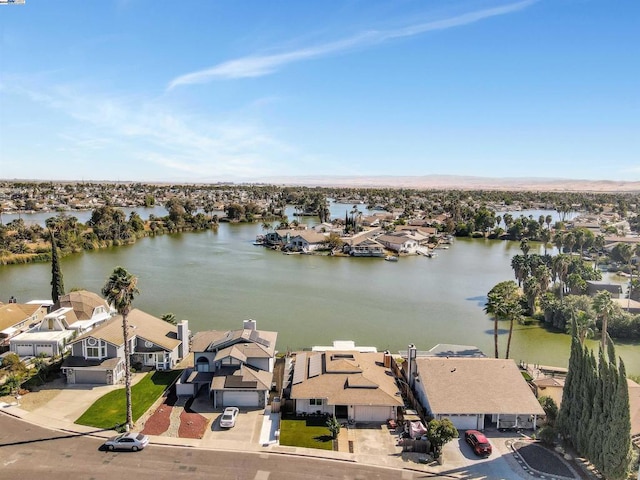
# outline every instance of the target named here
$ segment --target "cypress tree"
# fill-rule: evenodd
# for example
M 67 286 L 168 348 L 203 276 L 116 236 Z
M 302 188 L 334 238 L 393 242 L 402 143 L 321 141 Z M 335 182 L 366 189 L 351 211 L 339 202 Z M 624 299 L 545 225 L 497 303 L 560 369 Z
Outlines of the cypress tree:
M 50 230 L 51 249 L 52 271 L 52 278 L 51 282 L 52 290 L 52 301 L 56 304 L 58 301 L 59 297 L 65 294 L 64 288 L 63 277 L 60 267 L 58 255 L 58 251 L 53 231 Z
M 579 393 L 579 399 L 581 407 L 580 415 L 575 426 L 576 434 L 576 439 L 574 443 L 578 450 L 589 457 L 589 440 L 592 433 L 592 426 L 591 421 L 592 415 L 594 394 L 597 387 L 597 374 L 595 358 L 592 352 L 585 346 L 583 350 L 582 377 Z
M 574 327 L 573 332 L 571 346 L 571 351 L 568 370 L 563 391 L 563 396 L 557 422 L 558 429 L 565 438 L 569 438 L 575 441 L 575 427 L 580 417 L 580 408 L 578 396 L 581 381 L 582 361 L 582 349 Z
M 606 361 L 604 353 L 600 346 L 599 354 L 598 374 L 596 380 L 596 388 L 593 401 L 593 405 L 591 417 L 589 421 L 590 435 L 587 448 L 584 453 L 591 461 L 595 465 L 599 465 L 603 463 L 602 440 L 606 435 L 607 431 L 607 425 L 604 420 L 605 412 L 605 405 L 608 401 L 605 391 L 608 377 L 609 364 Z
M 615 394 L 612 398 L 611 404 L 612 406 L 610 420 L 606 438 L 604 439 L 603 450 L 604 463 L 601 471 L 608 479 L 615 480 L 621 480 L 627 478 L 631 457 L 631 428 L 628 383 L 626 377 L 626 371 L 623 360 L 620 358 L 617 375 L 615 378 Z

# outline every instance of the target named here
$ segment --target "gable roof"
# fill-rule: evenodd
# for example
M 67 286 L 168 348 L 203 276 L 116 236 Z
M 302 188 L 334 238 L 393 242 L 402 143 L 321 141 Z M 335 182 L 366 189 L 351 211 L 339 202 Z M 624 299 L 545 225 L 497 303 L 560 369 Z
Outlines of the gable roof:
M 167 350 L 171 351 L 181 344 L 181 341 L 177 339 L 177 334 L 176 327 L 171 324 L 138 309 L 132 309 L 127 318 L 129 325 L 129 338 L 138 337 L 151 342 Z M 116 315 L 105 323 L 76 339 L 72 343 L 79 342 L 86 338 L 91 337 L 103 340 L 116 346 L 120 346 L 124 344 L 124 338 L 122 330 L 122 315 Z
M 384 353 L 351 351 L 339 352 L 300 352 L 296 354 L 291 394 L 291 399 L 326 398 L 329 405 L 403 406 L 402 398 L 398 393 L 398 389 L 393 375 L 389 368 L 384 367 Z
M 220 331 L 209 331 L 199 332 L 195 334 L 192 340 L 192 346 L 191 350 L 195 352 L 214 351 L 218 350 L 218 354 L 223 350 L 235 345 L 246 357 L 259 358 L 268 358 L 274 356 L 278 332 L 275 332 L 243 328 L 243 329 Z
M 40 309 L 40 305 L 10 303 L 8 304 L 0 304 L 0 331 L 12 327 L 17 324 L 20 323 L 33 315 Z
M 453 357 L 454 358 L 430 357 L 416 358 L 417 371 L 425 389 L 432 414 L 476 414 L 480 413 L 503 414 L 531 414 L 544 415 L 544 411 L 514 361 L 506 359 Z
M 210 391 L 221 390 L 239 390 L 237 389 L 262 391 L 270 389 L 274 373 L 257 369 L 244 364 L 238 367 L 225 367 L 213 376 Z
M 327 241 L 328 236 L 323 233 L 311 230 L 306 230 L 302 231 L 296 233 L 296 234 L 291 236 L 291 240 L 297 237 L 299 237 L 303 239 L 307 242 L 311 244 L 320 243 Z

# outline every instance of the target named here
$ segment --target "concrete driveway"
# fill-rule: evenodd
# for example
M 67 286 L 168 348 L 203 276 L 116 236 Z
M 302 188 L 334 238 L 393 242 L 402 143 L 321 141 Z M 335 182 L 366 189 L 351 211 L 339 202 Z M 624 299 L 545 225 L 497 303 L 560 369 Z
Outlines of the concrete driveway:
M 235 426 L 229 429 L 221 428 L 219 421 L 223 411 L 211 412 L 206 415 L 211 419 L 210 427 L 205 433 L 203 437 L 203 441 L 232 441 L 257 443 L 259 440 L 264 417 L 264 409 L 252 410 L 241 408 L 236 420 Z

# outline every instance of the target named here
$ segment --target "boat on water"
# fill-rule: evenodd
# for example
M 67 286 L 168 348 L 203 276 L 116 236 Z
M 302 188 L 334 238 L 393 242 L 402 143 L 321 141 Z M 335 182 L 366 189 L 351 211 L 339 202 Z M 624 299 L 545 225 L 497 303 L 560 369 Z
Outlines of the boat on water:
M 263 246 L 265 243 L 265 239 L 264 235 L 258 235 L 253 243 L 253 245 L 259 246 Z
M 386 261 L 397 262 L 399 257 L 391 255 L 387 255 L 385 258 Z

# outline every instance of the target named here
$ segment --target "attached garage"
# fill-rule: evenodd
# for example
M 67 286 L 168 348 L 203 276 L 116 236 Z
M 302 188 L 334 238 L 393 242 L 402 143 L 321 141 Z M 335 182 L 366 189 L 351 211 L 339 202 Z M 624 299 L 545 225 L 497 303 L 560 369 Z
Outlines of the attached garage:
M 106 370 L 79 369 L 75 369 L 75 384 L 106 384 Z
M 35 355 L 37 356 L 41 354 L 43 354 L 50 357 L 54 356 L 54 349 L 52 344 L 36 344 L 35 347 Z
M 256 407 L 260 406 L 259 397 L 259 392 L 255 391 L 219 391 L 215 393 L 218 400 L 218 407 L 234 406 L 241 407 Z M 222 398 L 222 404 L 220 404 L 219 398 Z
M 32 344 L 16 344 L 15 347 L 15 353 L 17 353 L 20 357 L 29 356 L 33 356 L 34 354 L 34 349 Z
M 484 427 L 483 424 L 479 424 L 479 417 L 484 419 L 484 415 L 437 415 L 440 419 L 444 418 L 448 418 L 458 430 L 481 429 L 481 431 Z
M 393 418 L 392 407 L 384 406 L 366 406 L 356 405 L 354 408 L 354 420 L 358 422 L 378 422 L 382 423 L 386 422 L 389 418 Z

